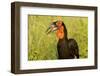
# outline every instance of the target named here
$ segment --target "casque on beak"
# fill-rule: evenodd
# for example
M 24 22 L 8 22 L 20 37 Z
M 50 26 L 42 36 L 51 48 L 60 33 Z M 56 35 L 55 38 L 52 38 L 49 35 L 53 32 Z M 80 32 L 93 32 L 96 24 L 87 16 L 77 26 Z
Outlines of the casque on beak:
M 53 22 L 48 28 L 46 31 L 47 35 L 48 34 L 57 30 L 58 28 L 55 22 Z

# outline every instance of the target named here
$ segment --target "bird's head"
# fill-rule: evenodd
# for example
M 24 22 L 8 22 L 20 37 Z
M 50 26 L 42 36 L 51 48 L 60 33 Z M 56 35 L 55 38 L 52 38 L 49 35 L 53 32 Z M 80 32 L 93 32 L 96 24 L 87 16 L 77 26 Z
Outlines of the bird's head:
M 64 25 L 63 21 L 59 20 L 58 21 L 52 22 L 46 31 L 47 34 L 50 34 L 52 32 L 56 32 L 57 38 L 62 39 L 64 36 Z

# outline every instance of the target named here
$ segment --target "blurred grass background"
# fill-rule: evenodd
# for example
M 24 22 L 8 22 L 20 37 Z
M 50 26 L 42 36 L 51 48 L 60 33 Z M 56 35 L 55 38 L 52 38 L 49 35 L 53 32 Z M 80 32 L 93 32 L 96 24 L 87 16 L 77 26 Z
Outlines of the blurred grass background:
M 58 20 L 58 17 L 56 16 L 50 16 L 34 15 L 28 15 L 28 60 L 49 60 L 53 59 L 51 60 L 57 59 L 57 39 L 55 33 L 52 33 L 48 35 L 47 36 L 46 32 L 45 32 L 48 27 L 52 21 L 53 18 L 54 21 Z M 86 17 L 76 17 L 62 16 L 62 19 L 65 24 L 68 31 L 68 38 L 73 38 L 77 41 L 79 48 L 80 58 L 87 58 L 88 56 L 88 18 Z

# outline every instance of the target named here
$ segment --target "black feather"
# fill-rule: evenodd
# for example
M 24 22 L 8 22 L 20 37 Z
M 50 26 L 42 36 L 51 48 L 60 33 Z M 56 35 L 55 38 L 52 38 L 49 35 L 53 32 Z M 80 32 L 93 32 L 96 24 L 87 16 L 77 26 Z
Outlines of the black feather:
M 57 43 L 58 57 L 60 59 L 68 59 L 79 58 L 79 48 L 77 43 L 75 39 L 68 39 L 68 36 L 66 27 L 64 23 L 62 23 L 62 24 L 64 28 L 64 38 L 63 39 L 59 39 L 58 43 Z

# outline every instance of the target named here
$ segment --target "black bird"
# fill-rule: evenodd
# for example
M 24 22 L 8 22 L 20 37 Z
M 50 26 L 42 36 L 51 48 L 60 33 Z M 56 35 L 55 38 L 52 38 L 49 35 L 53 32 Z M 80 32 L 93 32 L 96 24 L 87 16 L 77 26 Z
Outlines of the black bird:
M 78 45 L 75 39 L 72 38 L 68 39 L 67 30 L 65 25 L 63 21 L 60 20 L 56 21 L 52 23 L 51 24 L 47 30 L 48 31 L 46 31 L 48 35 L 50 32 L 54 32 L 55 30 L 58 40 L 59 38 L 57 45 L 58 55 L 58 59 L 72 59 L 77 58 L 78 60 L 79 56 L 79 50 Z

